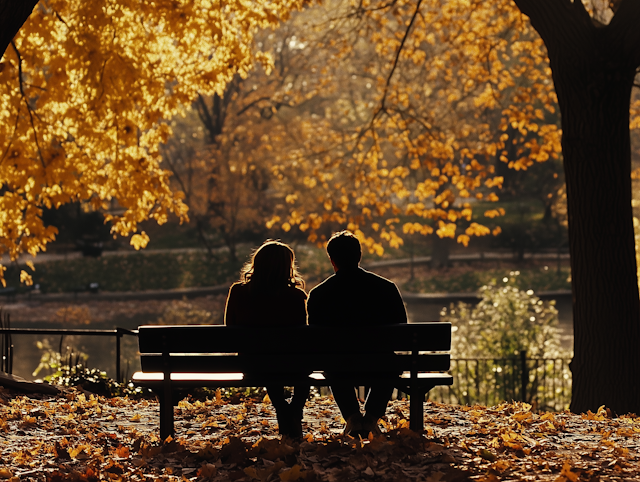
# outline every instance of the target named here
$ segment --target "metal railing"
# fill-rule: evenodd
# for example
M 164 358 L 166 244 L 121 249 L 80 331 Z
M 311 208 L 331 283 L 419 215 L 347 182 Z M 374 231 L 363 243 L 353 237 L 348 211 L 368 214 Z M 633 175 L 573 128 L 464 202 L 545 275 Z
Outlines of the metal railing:
M 14 347 L 12 341 L 12 335 L 57 335 L 62 337 L 75 335 L 107 337 L 115 337 L 116 341 L 116 358 L 115 362 L 116 370 L 116 378 L 118 382 L 122 382 L 121 359 L 121 340 L 124 335 L 138 336 L 138 330 L 131 330 L 119 327 L 111 330 L 71 329 L 50 329 L 28 328 L 10 328 L 8 320 L 3 320 L 0 329 L 1 342 L 0 343 L 0 370 L 12 375 L 13 367 L 13 363 Z
M 429 392 L 429 399 L 440 402 L 469 405 L 478 404 L 489 406 L 505 401 L 523 401 L 531 404 L 540 410 L 561 411 L 568 408 L 571 400 L 571 373 L 569 367 L 570 360 L 562 358 L 528 358 L 523 350 L 518 356 L 506 358 L 474 358 L 452 359 L 450 373 L 455 377 L 452 387 L 436 387 Z

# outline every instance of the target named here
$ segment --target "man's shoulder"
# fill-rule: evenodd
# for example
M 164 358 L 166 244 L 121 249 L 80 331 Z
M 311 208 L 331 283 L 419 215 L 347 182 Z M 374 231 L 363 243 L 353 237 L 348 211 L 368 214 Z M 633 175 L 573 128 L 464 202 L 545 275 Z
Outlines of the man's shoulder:
M 382 284 L 395 284 L 394 282 L 380 275 L 360 267 L 360 271 L 363 275 L 371 278 Z
M 321 282 L 309 291 L 309 298 L 313 295 L 319 295 L 331 289 L 336 281 L 336 276 L 337 275 L 333 274 Z
M 393 289 L 397 290 L 396 284 L 392 281 L 382 276 L 364 269 L 361 269 L 361 276 L 365 277 L 369 283 L 373 284 L 382 288 Z

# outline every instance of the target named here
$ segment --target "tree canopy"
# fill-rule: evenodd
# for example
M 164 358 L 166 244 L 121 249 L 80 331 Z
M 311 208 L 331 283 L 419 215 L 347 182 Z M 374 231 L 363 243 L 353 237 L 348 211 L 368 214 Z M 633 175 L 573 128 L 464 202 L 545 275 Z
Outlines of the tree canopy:
M 160 166 L 159 146 L 171 137 L 171 129 L 167 122 L 200 94 L 221 93 L 235 74 L 244 77 L 255 62 L 261 62 L 268 68 L 272 61 L 268 55 L 252 49 L 255 32 L 259 29 L 274 27 L 303 1 L 289 0 L 270 2 L 229 2 L 223 6 L 211 1 L 181 2 L 168 1 L 138 2 L 51 0 L 39 3 L 6 51 L 0 65 L 0 177 L 2 184 L 0 195 L 0 243 L 13 259 L 21 252 L 38 253 L 55 236 L 56 228 L 42 223 L 42 208 L 56 208 L 68 202 L 84 201 L 89 208 L 104 210 L 114 233 L 125 235 L 136 233 L 139 222 L 149 217 L 163 223 L 170 212 L 185 220 L 188 214 L 181 193 L 171 191 L 168 182 L 169 173 Z M 130 240 L 137 247 L 144 246 L 148 239 L 145 233 L 137 233 Z
M 347 227 L 359 233 L 371 251 L 381 253 L 386 246 L 399 247 L 405 236 L 435 234 L 467 244 L 472 236 L 490 234 L 487 223 L 504 212 L 490 203 L 498 200 L 502 179 L 495 165 L 524 170 L 536 163 L 559 158 L 560 144 L 557 111 L 544 45 L 511 2 L 500 2 L 498 12 L 478 2 L 467 5 L 451 3 L 446 10 L 434 1 L 355 4 L 337 1 L 309 8 L 260 41 L 261 48 L 272 49 L 275 69 L 268 77 L 258 68 L 218 99 L 211 99 L 205 127 L 215 118 L 214 139 L 216 154 L 201 155 L 199 166 L 213 178 L 230 167 L 240 172 L 255 172 L 259 168 L 270 170 L 269 185 L 277 200 L 267 226 L 306 235 L 310 241 L 322 242 L 332 229 Z M 216 211 L 221 201 L 210 198 L 209 211 Z M 222 167 L 222 159 L 230 159 L 233 166 Z M 183 177 L 190 171 L 185 164 L 181 170 Z

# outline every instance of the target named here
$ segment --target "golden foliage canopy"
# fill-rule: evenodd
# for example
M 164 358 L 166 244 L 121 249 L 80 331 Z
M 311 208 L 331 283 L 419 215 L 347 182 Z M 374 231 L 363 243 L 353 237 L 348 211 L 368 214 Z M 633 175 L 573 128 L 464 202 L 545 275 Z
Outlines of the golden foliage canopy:
M 273 170 L 288 195 L 270 224 L 288 230 L 296 227 L 309 234 L 309 240 L 322 240 L 323 226 L 342 226 L 360 233 L 372 251 L 382 252 L 383 244 L 399 246 L 404 235 L 416 233 L 450 237 L 466 245 L 471 237 L 491 233 L 482 220 L 504 214 L 500 209 L 487 208 L 486 201 L 495 201 L 503 179 L 495 173 L 496 162 L 504 162 L 514 169 L 526 169 L 535 163 L 559 158 L 561 150 L 555 95 L 545 45 L 512 1 L 433 0 L 385 2 L 375 0 L 360 2 L 336 2 L 316 14 L 315 30 L 299 41 L 312 43 L 314 50 L 332 49 L 334 56 L 316 60 L 318 70 L 336 79 L 333 88 L 340 100 L 325 109 L 321 120 L 301 116 L 297 129 L 305 133 L 302 147 L 279 159 Z M 289 84 L 304 98 L 301 77 Z M 479 214 L 472 211 L 483 205 Z
M 128 235 L 136 232 L 139 222 L 151 218 L 162 224 L 172 212 L 182 219 L 188 217 L 181 193 L 169 189 L 168 172 L 160 167 L 159 145 L 172 135 L 167 120 L 176 115 L 199 94 L 221 93 L 234 75 L 245 76 L 256 60 L 268 67 L 272 61 L 268 55 L 253 49 L 253 37 L 260 28 L 274 27 L 293 10 L 302 6 L 303 0 L 258 0 L 220 3 L 207 0 L 158 0 L 151 2 L 128 0 L 45 0 L 39 4 L 3 56 L 0 67 L 0 250 L 15 259 L 21 252 L 38 253 L 56 236 L 56 227 L 43 225 L 42 208 L 56 208 L 66 203 L 80 201 L 95 209 L 119 208 L 105 214 L 115 234 Z M 132 237 L 132 244 L 142 248 L 148 239 L 143 232 Z

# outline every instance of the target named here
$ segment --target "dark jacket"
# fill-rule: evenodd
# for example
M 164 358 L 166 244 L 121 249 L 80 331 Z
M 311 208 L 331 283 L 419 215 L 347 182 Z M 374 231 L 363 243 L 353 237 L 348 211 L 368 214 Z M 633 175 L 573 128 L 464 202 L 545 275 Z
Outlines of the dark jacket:
M 276 291 L 257 294 L 251 291 L 250 284 L 236 283 L 230 289 L 225 310 L 225 324 L 231 326 L 299 326 L 306 325 L 306 293 L 299 288 L 289 287 Z
M 400 293 L 394 282 L 358 267 L 347 269 L 341 269 L 313 289 L 309 294 L 307 306 L 309 325 L 328 326 L 376 326 L 401 323 L 407 323 L 407 313 Z

